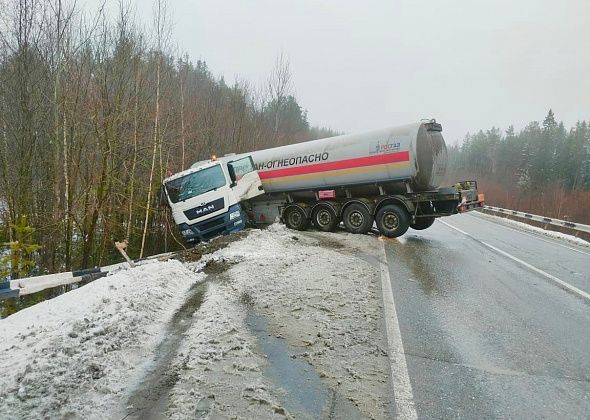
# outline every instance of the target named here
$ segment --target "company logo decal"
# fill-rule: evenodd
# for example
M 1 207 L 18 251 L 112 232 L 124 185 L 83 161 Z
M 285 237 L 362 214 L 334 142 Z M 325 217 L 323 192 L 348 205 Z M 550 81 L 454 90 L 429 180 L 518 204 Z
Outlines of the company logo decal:
M 184 211 L 185 216 L 190 220 L 192 220 L 206 215 L 224 208 L 224 198 L 221 198 L 197 207 Z
M 396 152 L 400 150 L 401 143 L 390 139 L 388 139 L 384 142 L 378 141 L 376 143 L 372 143 L 369 148 L 369 154 L 371 155 Z

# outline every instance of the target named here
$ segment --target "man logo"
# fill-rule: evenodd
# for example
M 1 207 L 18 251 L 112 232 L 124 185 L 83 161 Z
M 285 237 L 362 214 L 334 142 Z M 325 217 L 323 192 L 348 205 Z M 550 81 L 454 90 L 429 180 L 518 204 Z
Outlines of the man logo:
M 184 211 L 185 216 L 190 220 L 193 220 L 201 216 L 205 216 L 206 215 L 222 209 L 224 208 L 224 201 L 223 197 L 208 203 L 206 202 L 201 204 L 201 205 L 188 210 Z

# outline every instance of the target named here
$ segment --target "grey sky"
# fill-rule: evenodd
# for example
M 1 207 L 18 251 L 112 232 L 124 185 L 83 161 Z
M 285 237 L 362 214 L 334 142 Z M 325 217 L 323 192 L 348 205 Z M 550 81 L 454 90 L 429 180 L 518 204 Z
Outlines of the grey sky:
M 542 119 L 550 106 L 568 126 L 580 119 L 590 120 L 590 0 L 389 0 L 170 0 L 169 5 L 174 23 L 173 41 L 194 60 L 205 59 L 213 72 L 231 81 L 238 77 L 261 85 L 270 71 L 281 48 L 289 56 L 298 101 L 308 110 L 311 123 L 351 132 L 410 122 L 422 118 L 435 117 L 442 122 L 448 143 L 463 138 L 465 133 L 494 125 L 504 128 L 513 123 L 517 129 L 529 121 Z M 152 4 L 149 0 L 135 0 L 140 18 L 151 21 Z

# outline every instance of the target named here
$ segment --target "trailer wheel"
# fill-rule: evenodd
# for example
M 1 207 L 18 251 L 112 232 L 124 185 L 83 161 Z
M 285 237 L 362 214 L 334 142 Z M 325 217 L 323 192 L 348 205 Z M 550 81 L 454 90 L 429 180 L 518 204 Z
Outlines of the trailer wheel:
M 397 205 L 390 204 L 382 207 L 377 212 L 375 220 L 378 228 L 381 234 L 387 237 L 393 238 L 394 237 L 398 237 L 404 234 L 408 229 L 410 225 L 409 220 L 409 215 L 407 210 Z
M 283 216 L 286 226 L 290 229 L 302 231 L 306 229 L 309 223 L 309 220 L 304 210 L 296 206 L 292 206 L 285 209 Z
M 434 217 L 430 217 L 426 218 L 420 218 L 416 220 L 416 223 L 410 225 L 411 228 L 415 230 L 424 230 L 430 227 L 434 223 L 435 219 Z
M 371 229 L 373 222 L 373 218 L 368 209 L 363 205 L 359 203 L 353 203 L 346 207 L 343 213 L 343 220 L 346 230 L 351 233 L 358 234 L 362 234 L 366 233 Z
M 318 205 L 314 210 L 312 214 L 312 221 L 315 227 L 320 230 L 325 232 L 334 231 L 338 224 L 338 219 L 333 209 L 328 205 Z

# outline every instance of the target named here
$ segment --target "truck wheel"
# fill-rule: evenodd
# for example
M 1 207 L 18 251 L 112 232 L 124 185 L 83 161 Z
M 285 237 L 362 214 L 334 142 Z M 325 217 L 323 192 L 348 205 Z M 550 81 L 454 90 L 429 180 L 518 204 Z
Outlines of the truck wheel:
M 404 234 L 409 229 L 409 214 L 405 209 L 397 205 L 386 205 L 378 210 L 375 220 L 378 228 L 381 234 L 387 237 L 393 238 L 394 237 L 398 237 Z
M 334 231 L 338 224 L 338 219 L 333 209 L 328 205 L 318 205 L 314 210 L 312 214 L 312 221 L 315 227 L 320 230 L 325 232 Z
M 434 217 L 430 217 L 426 218 L 420 218 L 416 220 L 416 223 L 410 225 L 411 228 L 415 230 L 424 230 L 430 227 L 434 223 L 435 219 Z
M 283 216 L 286 226 L 290 229 L 302 231 L 306 229 L 309 223 L 307 216 L 304 211 L 304 210 L 299 207 L 294 206 L 286 209 Z
M 346 230 L 351 233 L 360 234 L 366 233 L 371 229 L 373 222 L 373 217 L 364 205 L 357 203 L 353 203 L 346 207 L 343 213 L 343 220 Z

